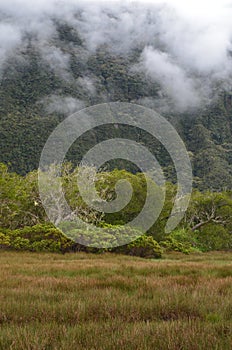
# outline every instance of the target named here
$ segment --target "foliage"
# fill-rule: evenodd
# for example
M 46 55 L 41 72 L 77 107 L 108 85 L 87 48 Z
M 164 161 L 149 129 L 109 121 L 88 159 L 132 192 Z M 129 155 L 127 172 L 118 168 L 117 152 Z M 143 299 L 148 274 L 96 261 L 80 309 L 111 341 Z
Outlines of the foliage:
M 186 215 L 186 220 L 189 224 L 193 232 L 194 231 L 203 227 L 209 224 L 221 225 L 231 230 L 232 201 L 231 191 L 223 192 L 211 192 L 209 191 L 202 193 L 198 191 L 194 191 L 192 195 L 191 201 L 191 205 L 190 205 Z
M 86 251 L 93 252 L 104 252 L 109 250 L 107 246 L 115 246 L 120 243 L 120 238 L 123 238 L 122 234 L 125 233 L 125 229 L 122 233 L 118 227 L 108 229 L 93 227 L 92 229 L 86 228 L 83 224 L 83 227 L 76 227 L 68 231 L 68 236 L 74 241 L 79 242 L 85 247 Z M 100 248 L 94 248 L 98 246 Z
M 69 231 L 68 238 L 59 230 L 52 225 L 45 224 L 47 225 L 38 225 L 31 227 L 26 227 L 15 230 L 4 230 L 0 234 L 0 248 L 26 251 L 49 252 L 61 252 L 63 253 L 71 251 L 83 251 L 91 253 L 110 252 L 119 252 L 124 254 L 152 258 L 160 258 L 162 252 L 157 242 L 151 237 L 144 236 L 140 237 L 140 232 L 136 230 L 118 226 L 108 225 L 100 230 L 100 228 L 96 228 L 92 230 L 87 230 L 83 228 L 75 229 Z M 120 247 L 125 240 L 131 240 L 136 239 L 133 243 Z M 109 242 L 114 248 L 108 248 Z M 97 246 L 101 246 L 101 248 L 94 248 Z M 74 243 L 78 240 L 79 243 Z
M 167 252 L 176 251 L 176 252 L 180 252 L 186 254 L 188 254 L 195 250 L 188 244 L 184 243 L 177 240 L 171 236 L 170 236 L 165 240 L 160 242 L 160 246 Z
M 11 244 L 11 241 L 9 235 L 3 234 L 5 233 L 0 232 L 0 248 L 5 248 L 3 249 L 10 248 Z
M 120 249 L 118 250 L 129 255 L 134 256 L 138 256 L 144 258 L 161 258 L 162 256 L 162 250 L 159 244 L 150 236 L 143 235 L 134 241 L 127 245 L 122 248 L 118 248 Z
M 51 225 L 38 225 L 31 227 L 25 227 L 21 229 L 13 230 L 6 230 L 0 234 L 0 248 L 7 248 L 17 250 L 39 251 L 56 252 L 64 252 L 74 250 L 76 249 L 76 245 L 69 239 L 66 238 L 59 230 L 55 228 Z
M 15 173 L 9 172 L 7 166 L 0 164 L 0 196 L 1 200 L 0 205 L 0 227 L 14 229 L 21 227 L 28 226 L 26 225 L 32 226 L 46 220 L 46 216 L 43 207 L 38 203 L 40 202 L 39 195 L 37 187 L 37 179 L 36 172 L 31 173 L 26 176 L 28 177 L 22 177 Z
M 96 187 L 96 191 L 100 199 L 107 202 L 116 199 L 115 187 L 118 181 L 123 179 L 129 181 L 133 189 L 133 194 L 130 202 L 121 211 L 110 214 L 103 214 L 85 203 L 79 192 L 76 179 L 80 169 L 69 163 L 65 163 L 59 177 L 63 187 L 56 191 L 56 199 L 55 203 L 48 190 L 54 185 L 48 181 L 46 172 L 44 177 L 45 189 L 45 199 L 48 205 L 53 211 L 54 218 L 62 218 L 62 225 L 67 225 L 67 221 L 73 220 L 73 214 L 82 219 L 83 223 L 95 225 L 90 230 L 76 225 L 66 228 L 73 239 L 77 236 L 82 240 L 84 245 L 101 246 L 104 251 L 107 247 L 106 242 L 111 241 L 112 247 L 124 245 L 122 237 L 130 239 L 131 235 L 135 239 L 140 236 L 139 228 L 131 232 L 129 227 L 125 225 L 136 217 L 142 210 L 146 196 L 146 181 L 153 181 L 141 173 L 133 174 L 123 170 L 115 170 L 108 172 L 97 173 L 96 178 L 92 178 L 92 185 Z M 232 225 L 232 191 L 214 192 L 200 192 L 194 189 L 190 204 L 185 216 L 178 228 L 167 237 L 164 232 L 167 220 L 171 212 L 176 193 L 176 186 L 171 183 L 166 183 L 166 194 L 163 209 L 158 219 L 147 234 L 157 241 L 161 243 L 165 250 L 172 250 L 186 252 L 198 249 L 205 251 L 210 250 L 231 249 Z M 5 164 L 0 164 L 0 225 L 2 232 L 7 229 L 12 231 L 23 230 L 25 226 L 31 227 L 48 224 L 48 219 L 42 204 L 38 188 L 38 175 L 37 171 L 30 172 L 25 176 L 10 172 Z M 46 241 L 41 243 L 34 243 L 32 250 L 63 250 L 58 245 L 54 246 Z M 63 212 L 62 203 L 63 191 L 72 211 L 65 219 L 59 214 Z M 158 201 L 162 191 L 155 183 L 151 182 L 152 194 Z M 20 249 L 27 246 L 28 242 L 17 239 L 13 244 L 15 248 Z M 7 247 L 8 243 L 1 238 L 1 245 Z M 80 250 L 85 249 L 77 245 L 75 249 Z M 51 167 L 48 172 L 57 171 Z M 23 235 L 22 239 L 29 239 Z M 56 223 L 61 225 L 61 221 Z
M 165 251 L 174 251 L 181 252 L 185 254 L 188 254 L 195 251 L 199 251 L 200 250 L 197 244 L 197 241 L 193 233 L 189 230 L 183 229 L 179 229 L 174 231 L 170 234 L 163 240 L 160 243 L 161 247 L 163 247 Z
M 70 223 L 60 225 L 64 231 L 68 232 L 68 237 L 70 237 L 73 241 L 77 241 L 86 247 L 85 251 L 92 252 L 117 252 L 129 255 L 142 256 L 140 257 L 160 258 L 162 254 L 161 248 L 157 242 L 150 236 L 142 235 L 140 231 L 126 226 L 103 224 L 101 228 L 95 227 L 91 229 L 84 226 L 76 229 L 74 224 L 72 228 Z M 131 241 L 133 242 L 125 245 L 125 241 Z M 98 247 L 100 248 L 93 248 Z
M 232 234 L 228 232 L 228 231 L 225 227 L 221 226 L 215 226 L 214 224 L 210 224 L 195 232 L 194 235 L 196 238 L 198 247 L 203 251 L 226 250 L 232 249 Z

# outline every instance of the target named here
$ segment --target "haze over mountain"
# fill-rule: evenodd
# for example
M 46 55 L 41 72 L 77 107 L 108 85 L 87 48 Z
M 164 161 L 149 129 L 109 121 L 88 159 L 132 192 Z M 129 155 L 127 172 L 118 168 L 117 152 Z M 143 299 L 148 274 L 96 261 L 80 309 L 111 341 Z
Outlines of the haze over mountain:
M 2 152 L 0 161 L 10 162 L 13 170 L 24 173 L 37 167 L 40 153 L 48 135 L 64 117 L 86 106 L 109 101 L 128 101 L 156 109 L 167 117 L 177 128 L 191 153 L 196 184 L 201 188 L 209 187 L 218 188 L 231 187 L 232 139 L 232 107 L 231 102 L 232 74 L 232 7 L 229 1 L 201 2 L 191 1 L 186 4 L 182 1 L 126 1 L 122 2 L 108 1 L 40 1 L 36 3 L 24 0 L 7 2 L 3 0 L 0 5 L 0 99 L 1 126 L 0 131 Z M 144 134 L 143 138 L 151 145 L 151 141 Z M 160 157 L 166 159 L 162 150 Z M 116 131 L 108 131 L 110 135 Z

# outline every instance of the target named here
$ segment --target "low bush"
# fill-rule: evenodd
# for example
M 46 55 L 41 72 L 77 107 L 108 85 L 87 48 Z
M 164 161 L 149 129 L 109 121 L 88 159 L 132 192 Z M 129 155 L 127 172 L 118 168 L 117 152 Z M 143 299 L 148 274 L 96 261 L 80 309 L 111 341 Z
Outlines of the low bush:
M 207 225 L 203 227 L 199 230 L 194 232 L 194 235 L 197 242 L 198 246 L 201 250 L 205 252 L 207 251 L 226 250 L 232 249 L 232 234 L 228 232 L 228 231 L 225 227 L 218 225 L 216 225 L 212 223 Z
M 129 244 L 119 248 L 118 250 L 122 253 L 133 256 L 137 256 L 145 258 L 161 258 L 162 256 L 162 250 L 159 244 L 150 236 L 143 235 L 134 241 Z
M 10 248 L 10 237 L 7 235 L 1 232 L 0 233 L 0 248 L 6 249 Z
M 66 233 L 68 228 L 68 238 L 58 229 L 52 225 L 46 224 L 48 225 L 38 225 L 31 227 L 25 227 L 21 229 L 13 230 L 3 230 L 0 234 L 0 248 L 5 249 L 21 250 L 41 252 L 57 252 L 82 251 L 94 253 L 108 252 L 112 252 L 144 257 L 149 258 L 161 258 L 161 249 L 159 245 L 152 237 L 146 236 L 141 236 L 141 233 L 137 230 L 128 227 L 120 226 L 115 226 L 106 224 L 103 228 L 95 228 L 91 229 L 81 228 L 74 228 L 76 225 L 66 225 Z M 127 241 L 131 241 L 133 238 L 135 241 L 126 245 L 122 245 Z
M 51 225 L 37 225 L 32 227 L 25 227 L 21 229 L 13 230 L 4 230 L 0 235 L 0 248 L 6 248 L 16 250 L 38 251 L 55 252 L 60 252 L 70 251 L 75 249 L 75 244 L 71 240 L 64 236 L 60 230 Z
M 175 239 L 173 237 L 169 236 L 166 240 L 160 242 L 161 247 L 166 251 L 168 252 L 173 251 L 180 252 L 185 254 L 189 254 L 192 250 L 189 246 L 181 242 L 179 242 Z
M 92 248 L 98 247 L 102 250 L 111 250 L 116 247 L 124 245 L 125 243 L 136 239 L 141 236 L 141 232 L 133 228 L 127 226 L 115 225 L 111 225 L 106 223 L 102 223 L 100 227 L 90 226 L 86 226 L 84 223 L 81 227 L 74 223 L 65 223 L 67 222 L 61 224 L 62 231 L 66 233 L 72 240 L 81 244 L 87 247 L 92 251 Z
M 160 244 L 162 248 L 166 251 L 173 251 L 182 252 L 180 253 L 188 254 L 195 251 L 199 251 L 198 243 L 196 238 L 194 234 L 190 231 L 185 229 L 180 229 L 174 231 L 166 237 L 166 239 L 161 241 Z

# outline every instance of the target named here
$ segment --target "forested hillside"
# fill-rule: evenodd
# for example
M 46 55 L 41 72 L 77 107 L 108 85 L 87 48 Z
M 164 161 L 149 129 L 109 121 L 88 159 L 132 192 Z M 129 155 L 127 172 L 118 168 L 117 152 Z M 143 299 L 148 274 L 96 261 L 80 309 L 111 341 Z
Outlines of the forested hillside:
M 81 5 L 72 13 L 68 8 L 63 17 L 59 11 L 52 15 L 48 10 L 47 16 L 30 19 L 28 27 L 22 25 L 19 18 L 19 30 L 21 38 L 5 49 L 1 62 L 0 102 L 0 162 L 8 164 L 11 170 L 21 174 L 25 174 L 37 168 L 42 149 L 49 135 L 61 120 L 72 113 L 85 107 L 105 102 L 124 101 L 140 104 L 158 111 L 174 125 L 185 142 L 192 160 L 194 179 L 194 185 L 200 189 L 218 189 L 231 188 L 232 178 L 232 96 L 230 92 L 230 73 L 225 70 L 221 77 L 215 70 L 186 69 L 187 73 L 183 86 L 179 86 L 183 75 L 176 63 L 171 62 L 171 47 L 161 30 L 165 24 L 159 19 L 170 14 L 166 8 L 155 7 L 151 10 L 144 8 L 142 14 L 138 16 L 141 33 L 132 22 L 141 9 L 137 8 L 123 8 L 120 13 L 117 9 L 101 9 L 95 16 L 100 16 L 98 21 L 93 15 L 95 10 Z M 76 164 L 83 153 L 93 144 L 113 136 L 120 136 L 121 128 L 104 128 L 90 132 L 71 148 L 67 158 Z M 175 181 L 175 176 L 171 162 L 164 150 L 148 135 L 137 130 L 127 130 L 132 139 L 145 143 L 156 154 L 164 168 L 168 179 Z M 12 12 L 5 17 L 2 9 L 2 27 L 9 30 L 10 23 L 18 17 Z M 152 71 L 151 66 L 162 71 L 164 62 L 168 68 L 164 75 Z M 114 164 L 110 167 L 125 167 L 125 164 Z M 170 81 L 173 81 L 174 88 L 170 89 Z M 177 57 L 177 49 L 172 56 Z M 130 166 L 128 170 L 135 171 Z M 175 69 L 171 70 L 171 63 Z

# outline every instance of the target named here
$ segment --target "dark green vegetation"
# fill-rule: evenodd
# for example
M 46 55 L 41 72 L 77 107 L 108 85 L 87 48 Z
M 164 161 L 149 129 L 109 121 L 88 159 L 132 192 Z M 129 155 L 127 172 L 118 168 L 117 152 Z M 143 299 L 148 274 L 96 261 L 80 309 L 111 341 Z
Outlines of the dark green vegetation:
M 36 350 L 96 349 L 101 350 L 117 349 L 126 350 L 177 350 L 181 349 L 190 350 L 230 350 L 232 345 L 232 277 L 231 254 L 211 253 L 186 256 L 177 254 L 165 256 L 165 259 L 156 261 L 107 254 L 103 255 L 70 254 L 64 255 L 2 252 L 0 256 L 0 311 L 0 349 L 23 350 L 27 349 Z
M 95 52 L 88 52 L 77 31 L 68 24 L 57 21 L 56 25 L 57 29 L 57 35 L 51 39 L 50 47 L 59 51 L 61 55 L 70 54 L 68 67 L 64 73 L 69 77 L 64 77 L 49 65 L 37 48 L 38 41 L 30 35 L 25 35 L 23 47 L 17 49 L 4 65 L 0 85 L 0 150 L 0 161 L 9 165 L 11 170 L 23 174 L 38 168 L 39 159 L 43 146 L 49 135 L 64 117 L 77 109 L 83 107 L 105 102 L 117 101 L 137 103 L 146 98 L 153 99 L 159 99 L 160 84 L 152 82 L 141 73 L 133 71 L 131 67 L 138 63 L 142 48 L 138 48 L 125 55 L 110 52 L 106 46 L 99 47 Z M 231 132 L 232 128 L 232 107 L 230 94 L 222 91 L 209 107 L 183 113 L 167 112 L 166 116 L 174 125 L 185 142 L 192 159 L 193 171 L 195 179 L 194 185 L 200 189 L 210 188 L 220 190 L 226 188 L 231 188 L 232 178 L 231 174 L 232 154 Z M 165 173 L 168 179 L 175 182 L 175 177 L 170 159 L 166 155 L 165 150 L 147 134 L 140 131 L 121 127 L 117 130 L 109 127 L 92 131 L 79 140 L 72 148 L 66 158 L 76 164 L 82 157 L 83 153 L 96 143 L 106 138 L 119 137 L 126 133 L 127 137 L 145 143 L 156 155 L 160 162 L 165 168 Z M 135 171 L 132 166 L 128 164 L 128 170 Z M 70 109 L 72 103 L 76 104 L 76 108 Z M 112 164 L 111 167 L 116 167 L 120 164 Z
M 190 204 L 184 218 L 175 231 L 168 235 L 164 233 L 167 220 L 171 213 L 176 192 L 176 186 L 170 183 L 166 183 L 166 199 L 160 216 L 146 235 L 127 246 L 109 249 L 110 251 L 146 257 L 161 257 L 161 251 L 174 251 L 189 253 L 196 251 L 232 250 L 232 192 L 228 191 L 214 193 L 194 191 Z M 23 176 L 9 172 L 5 165 L 0 165 L 0 173 L 1 202 L 0 209 L 0 246 L 5 249 L 15 249 L 19 250 L 60 252 L 81 251 L 97 252 L 106 251 L 103 241 L 101 250 L 83 247 L 64 237 L 59 230 L 55 229 L 49 222 L 39 196 L 36 171 Z M 133 195 L 131 201 L 122 211 L 105 215 L 88 207 L 83 201 L 78 191 L 76 180 L 78 168 L 73 168 L 69 163 L 64 166 L 62 178 L 63 188 L 68 202 L 73 212 L 87 222 L 92 223 L 97 227 L 93 230 L 86 230 L 82 227 L 69 230 L 71 237 L 82 236 L 82 241 L 95 248 L 99 243 L 98 227 L 103 229 L 105 233 L 114 243 L 117 239 L 117 246 L 121 245 L 121 238 L 128 234 L 136 239 L 140 236 L 140 232 L 135 230 L 130 232 L 123 225 L 129 222 L 141 212 L 146 195 L 146 183 L 144 175 L 140 173 L 134 175 L 125 171 L 115 170 L 111 172 L 99 173 L 96 186 L 100 196 L 107 201 L 115 197 L 115 184 L 121 179 L 128 179 L 133 187 Z M 154 197 L 159 194 L 160 188 L 153 183 Z M 62 221 L 61 227 L 64 232 L 71 223 Z M 54 208 L 54 216 L 60 210 L 58 197 L 57 204 Z M 48 194 L 46 199 L 49 204 L 51 199 Z

